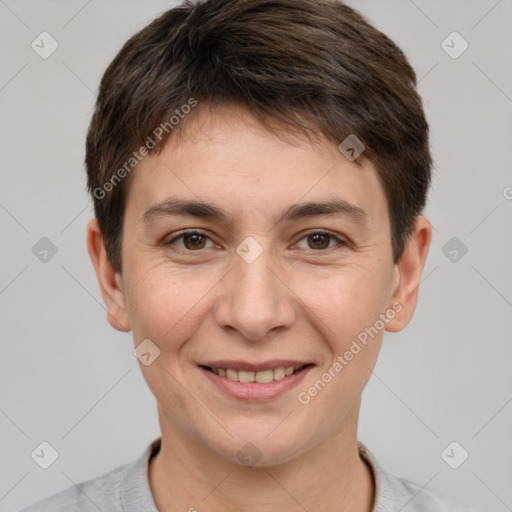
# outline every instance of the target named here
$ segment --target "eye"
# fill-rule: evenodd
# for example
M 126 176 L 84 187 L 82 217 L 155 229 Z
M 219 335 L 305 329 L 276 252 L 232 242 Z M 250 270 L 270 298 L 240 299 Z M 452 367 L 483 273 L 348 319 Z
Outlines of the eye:
M 165 246 L 176 246 L 181 249 L 192 252 L 216 246 L 206 233 L 195 230 L 193 231 L 184 231 L 179 233 L 170 240 L 164 243 Z M 305 235 L 301 240 L 307 240 L 307 247 L 300 247 L 300 243 L 296 245 L 300 248 L 304 248 L 317 251 L 329 249 L 337 245 L 342 246 L 348 246 L 348 243 L 328 231 L 315 231 Z M 208 241 L 213 245 L 207 246 Z M 176 242 L 180 241 L 181 245 Z
M 206 243 L 209 238 L 204 232 L 196 231 L 186 231 L 180 233 L 176 236 L 163 244 L 167 246 L 173 245 L 177 245 L 179 248 L 191 251 L 195 251 L 200 250 L 206 248 Z M 174 243 L 179 240 L 182 240 L 183 244 L 182 247 L 181 245 Z M 209 241 L 213 244 L 211 240 Z
M 349 244 L 336 236 L 329 232 L 325 231 L 316 231 L 307 234 L 300 240 L 307 240 L 308 249 L 318 250 L 322 250 L 331 248 L 336 245 L 346 246 Z M 329 244 L 334 241 L 338 243 L 333 245 Z

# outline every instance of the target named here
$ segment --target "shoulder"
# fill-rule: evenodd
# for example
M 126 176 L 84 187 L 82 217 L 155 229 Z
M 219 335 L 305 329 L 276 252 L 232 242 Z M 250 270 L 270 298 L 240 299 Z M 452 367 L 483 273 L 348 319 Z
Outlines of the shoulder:
M 386 476 L 388 480 L 390 489 L 394 490 L 391 497 L 391 501 L 404 507 L 408 505 L 405 509 L 409 512 L 476 512 L 462 504 L 457 502 L 442 494 L 423 487 L 413 482 L 406 479 L 393 476 L 388 474 Z
M 148 463 L 151 457 L 159 450 L 161 438 L 157 438 L 148 445 L 138 459 L 130 463 L 119 466 L 103 474 L 96 478 L 81 482 L 66 489 L 54 495 L 39 501 L 20 511 L 21 512 L 95 512 L 99 510 L 111 512 L 143 512 L 156 510 L 148 479 Z
M 124 476 L 131 465 L 127 464 L 116 468 L 96 478 L 81 482 L 66 489 L 58 493 L 39 501 L 20 511 L 21 512 L 95 512 L 99 510 L 122 511 L 121 496 L 121 482 Z
M 372 512 L 395 512 L 402 509 L 408 512 L 476 512 L 466 506 L 455 501 L 448 497 L 427 488 L 409 480 L 392 475 L 384 471 L 372 453 L 359 441 L 359 452 L 364 461 L 368 464 L 372 471 L 374 477 L 376 490 L 375 503 Z

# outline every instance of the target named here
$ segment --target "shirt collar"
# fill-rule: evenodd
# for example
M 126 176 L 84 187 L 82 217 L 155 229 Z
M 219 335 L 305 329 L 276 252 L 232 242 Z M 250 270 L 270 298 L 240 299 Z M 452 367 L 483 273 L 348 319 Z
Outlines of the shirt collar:
M 158 512 L 150 489 L 148 472 L 150 459 L 159 452 L 161 444 L 161 436 L 150 443 L 139 459 L 130 467 L 121 483 L 121 497 L 123 508 L 126 512 Z M 362 442 L 358 441 L 358 450 L 361 457 L 367 464 L 372 472 L 375 488 L 375 501 L 372 512 L 385 512 L 392 510 L 398 499 L 406 499 L 403 488 L 397 484 L 397 480 L 386 473 L 381 467 L 375 457 Z
M 375 490 L 375 500 L 372 512 L 388 512 L 391 510 L 396 510 L 397 504 L 401 503 L 405 505 L 412 500 L 398 479 L 389 474 L 384 471 L 375 457 L 361 441 L 358 441 L 358 448 L 360 456 L 369 466 L 373 475 Z
M 156 455 L 160 449 L 161 441 L 161 436 L 150 443 L 144 452 L 128 471 L 121 482 L 121 499 L 124 511 L 129 512 L 158 512 L 154 501 L 149 483 L 149 462 L 152 456 Z

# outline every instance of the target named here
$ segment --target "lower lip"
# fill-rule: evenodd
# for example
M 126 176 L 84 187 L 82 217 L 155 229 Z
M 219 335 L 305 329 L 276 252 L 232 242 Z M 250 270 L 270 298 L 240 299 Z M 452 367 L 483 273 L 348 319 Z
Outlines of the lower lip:
M 200 369 L 206 377 L 222 391 L 227 394 L 240 400 L 253 401 L 260 401 L 272 399 L 282 394 L 296 386 L 309 373 L 313 366 L 304 367 L 290 375 L 278 380 L 268 383 L 247 383 L 237 382 L 221 376 L 203 367 L 199 366 Z

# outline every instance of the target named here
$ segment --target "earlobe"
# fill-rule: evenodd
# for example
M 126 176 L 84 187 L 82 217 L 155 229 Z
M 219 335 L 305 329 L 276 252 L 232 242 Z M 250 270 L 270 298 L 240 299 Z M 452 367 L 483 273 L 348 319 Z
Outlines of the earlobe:
M 389 307 L 391 308 L 393 304 L 397 302 L 401 304 L 402 308 L 390 322 L 386 325 L 386 330 L 392 332 L 396 332 L 405 328 L 411 320 L 415 310 L 418 298 L 421 277 L 430 246 L 432 234 L 432 228 L 430 223 L 426 217 L 418 216 L 415 221 L 415 227 L 405 246 L 403 254 L 399 261 L 395 266 L 393 280 L 393 293 L 391 298 Z
M 96 218 L 92 218 L 87 225 L 87 245 L 89 254 L 94 267 L 100 288 L 101 293 L 107 309 L 107 319 L 114 329 L 127 333 L 131 329 L 126 307 L 125 292 L 121 276 L 116 273 L 108 257 L 105 249 L 101 232 Z

